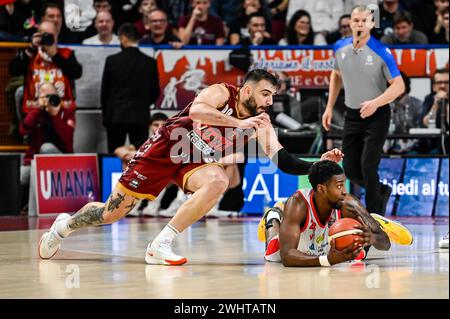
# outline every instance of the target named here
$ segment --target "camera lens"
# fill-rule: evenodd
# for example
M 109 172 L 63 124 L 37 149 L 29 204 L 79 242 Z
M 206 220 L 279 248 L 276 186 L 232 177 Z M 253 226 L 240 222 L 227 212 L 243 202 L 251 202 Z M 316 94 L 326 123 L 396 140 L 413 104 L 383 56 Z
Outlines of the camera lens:
M 54 36 L 52 34 L 45 32 L 43 32 L 41 38 L 41 45 L 45 45 L 48 46 L 53 45 L 55 41 L 54 40 Z
M 61 101 L 60 97 L 56 94 L 51 94 L 47 95 L 49 105 L 53 107 L 58 107 Z

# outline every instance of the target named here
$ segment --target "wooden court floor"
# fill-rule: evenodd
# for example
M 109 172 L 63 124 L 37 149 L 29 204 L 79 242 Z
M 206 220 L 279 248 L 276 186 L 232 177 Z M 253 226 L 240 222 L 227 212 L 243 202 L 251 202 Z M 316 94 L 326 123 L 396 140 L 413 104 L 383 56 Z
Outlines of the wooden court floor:
M 41 234 L 51 225 L 53 219 L 29 219 L 18 223 L 23 230 L 0 231 L 0 298 L 199 298 L 292 298 L 296 299 L 353 298 L 449 298 L 449 251 L 438 249 L 438 241 L 448 230 L 448 218 L 438 221 L 429 218 L 402 220 L 414 233 L 415 241 L 411 247 L 393 246 L 389 252 L 371 250 L 365 263 L 337 265 L 331 268 L 288 268 L 276 263 L 264 263 L 263 256 L 264 244 L 257 241 L 256 236 L 257 218 L 211 219 L 200 221 L 177 238 L 174 251 L 187 257 L 189 261 L 186 265 L 173 267 L 146 265 L 144 261 L 145 249 L 148 243 L 169 220 L 154 218 L 125 219 L 113 225 L 86 229 L 73 234 L 64 242 L 60 251 L 52 260 L 39 260 L 37 253 L 37 244 Z M 0 229 L 15 229 L 1 226 L 11 224 L 11 219 L 0 218 L 0 225 Z

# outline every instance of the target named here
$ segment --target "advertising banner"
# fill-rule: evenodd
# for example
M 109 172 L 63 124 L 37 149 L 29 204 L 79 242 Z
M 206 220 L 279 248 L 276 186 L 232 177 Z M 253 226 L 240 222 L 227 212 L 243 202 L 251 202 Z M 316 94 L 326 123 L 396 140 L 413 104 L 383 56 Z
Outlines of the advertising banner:
M 35 158 L 36 167 L 35 171 L 36 181 L 36 189 L 37 211 L 39 216 L 44 216 L 65 212 L 73 213 L 77 211 L 89 201 L 96 201 L 100 200 L 97 156 L 96 154 L 54 154 L 50 155 L 36 155 Z
M 164 110 L 181 110 L 191 102 L 197 93 L 211 84 L 225 82 L 238 86 L 242 84 L 244 73 L 230 65 L 228 61 L 231 50 L 161 50 L 155 52 L 160 78 L 161 95 L 155 107 Z M 333 50 L 320 48 L 296 50 L 285 49 L 272 50 L 253 50 L 252 54 L 254 62 L 253 66 L 287 73 L 291 82 L 291 90 L 308 89 L 328 89 L 330 75 L 334 65 Z M 437 68 L 448 67 L 448 57 L 449 49 L 395 49 L 391 50 L 401 70 L 411 77 L 419 77 L 429 78 Z
M 390 185 L 393 189 L 387 208 L 386 215 L 407 216 L 449 216 L 448 159 L 430 158 L 412 158 L 408 159 L 394 158 L 383 158 L 379 167 L 380 182 Z M 273 206 L 277 201 L 285 201 L 298 189 L 311 188 L 307 176 L 297 176 L 286 174 L 278 170 L 272 174 L 265 174 L 263 168 L 267 168 L 267 162 L 262 162 L 254 158 L 249 158 L 245 171 L 243 183 L 244 197 L 244 206 L 241 213 L 261 215 L 265 207 Z M 102 170 L 103 200 L 106 200 L 121 174 L 121 161 L 116 158 L 105 157 L 102 161 Z M 359 197 L 364 204 L 365 190 L 357 187 L 352 193 Z M 315 161 L 319 158 L 303 158 L 308 161 Z M 346 187 L 349 192 L 350 184 L 347 179 Z

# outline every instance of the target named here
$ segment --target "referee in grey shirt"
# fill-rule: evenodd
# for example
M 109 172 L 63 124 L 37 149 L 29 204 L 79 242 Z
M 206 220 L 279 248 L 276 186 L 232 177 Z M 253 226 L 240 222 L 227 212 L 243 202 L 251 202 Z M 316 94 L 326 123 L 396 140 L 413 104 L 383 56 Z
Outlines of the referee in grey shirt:
M 373 14 L 367 6 L 356 6 L 351 13 L 351 27 L 353 36 L 337 42 L 334 47 L 335 67 L 331 74 L 328 103 L 322 118 L 322 123 L 325 129 L 329 130 L 332 118 L 333 110 L 338 95 L 343 85 L 345 92 L 346 113 L 343 136 L 344 169 L 346 175 L 350 180 L 366 189 L 366 202 L 367 210 L 371 213 L 385 214 L 386 206 L 392 190 L 389 186 L 379 183 L 378 168 L 382 152 L 382 148 L 387 136 L 390 119 L 390 109 L 388 104 L 393 101 L 404 92 L 405 86 L 394 58 L 389 49 L 371 36 L 370 31 L 375 25 Z

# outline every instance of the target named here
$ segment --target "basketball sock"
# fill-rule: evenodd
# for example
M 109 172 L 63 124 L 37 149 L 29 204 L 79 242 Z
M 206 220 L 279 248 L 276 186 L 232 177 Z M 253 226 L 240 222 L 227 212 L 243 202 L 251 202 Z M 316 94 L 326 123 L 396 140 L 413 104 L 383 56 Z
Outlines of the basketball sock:
M 56 231 L 60 236 L 64 238 L 71 234 L 74 230 L 70 229 L 68 225 L 68 222 L 72 219 L 70 218 L 66 218 L 68 219 L 63 219 L 58 222 L 57 222 L 55 227 Z
M 169 224 L 167 224 L 164 228 L 157 236 L 154 240 L 152 244 L 161 242 L 162 241 L 167 241 L 167 240 L 171 243 L 176 237 L 180 232 L 174 227 Z

